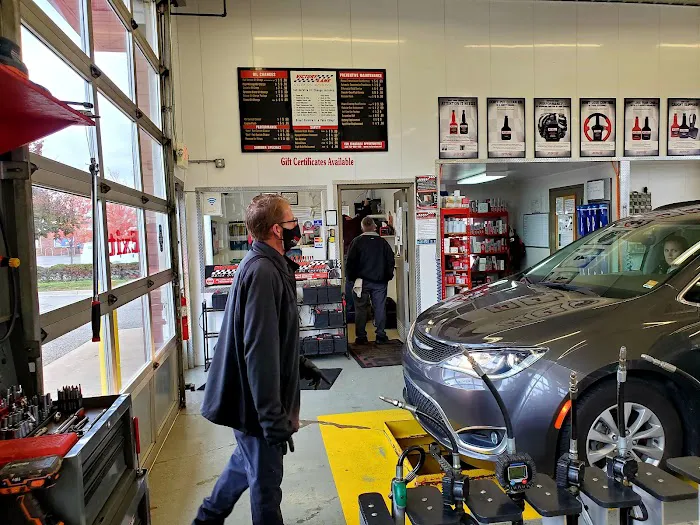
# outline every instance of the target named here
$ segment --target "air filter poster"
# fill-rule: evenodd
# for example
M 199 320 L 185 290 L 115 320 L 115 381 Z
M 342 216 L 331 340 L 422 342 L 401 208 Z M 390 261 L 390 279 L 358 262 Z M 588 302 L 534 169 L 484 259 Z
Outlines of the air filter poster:
M 616 100 L 612 98 L 582 98 L 580 102 L 580 157 L 614 157 L 616 153 Z
M 487 140 L 488 158 L 525 158 L 526 152 L 525 125 L 525 98 L 487 98 Z
M 659 156 L 659 130 L 660 100 L 656 98 L 634 98 L 632 99 L 625 99 L 624 124 L 625 135 L 624 140 L 624 156 L 633 157 Z
M 700 138 L 698 135 L 697 120 L 697 116 L 700 112 L 700 99 L 684 99 L 670 98 L 668 102 L 668 156 L 681 156 L 700 155 Z
M 478 158 L 478 99 L 474 97 L 438 97 L 439 113 L 439 159 L 473 159 Z
M 535 135 L 535 158 L 571 158 L 571 98 L 535 98 L 534 103 Z

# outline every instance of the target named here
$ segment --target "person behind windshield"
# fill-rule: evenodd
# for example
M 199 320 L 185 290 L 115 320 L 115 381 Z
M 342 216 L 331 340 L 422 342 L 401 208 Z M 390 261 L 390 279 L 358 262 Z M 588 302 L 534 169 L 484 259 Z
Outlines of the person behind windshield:
M 665 238 L 663 251 L 664 259 L 657 268 L 656 273 L 667 273 L 672 264 L 681 254 L 687 250 L 689 245 L 687 240 L 683 237 L 679 235 L 673 235 Z

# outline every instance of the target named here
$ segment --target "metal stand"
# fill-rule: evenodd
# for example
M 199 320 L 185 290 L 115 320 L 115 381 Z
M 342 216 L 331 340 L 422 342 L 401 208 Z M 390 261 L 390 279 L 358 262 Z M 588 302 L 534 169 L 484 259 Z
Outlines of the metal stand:
M 582 513 L 582 505 L 569 491 L 560 487 L 548 476 L 541 474 L 536 474 L 533 487 L 525 492 L 525 499 L 542 518 L 543 525 L 566 525 L 570 516 L 577 517 Z
M 697 484 L 700 484 L 700 458 L 693 456 L 689 456 L 685 457 L 681 457 L 667 460 L 667 468 L 673 472 L 678 474 L 688 479 Z M 698 519 L 700 519 L 700 485 L 698 487 Z
M 645 463 L 639 463 L 638 475 L 633 482 L 634 491 L 640 496 L 648 512 L 648 523 L 655 525 L 663 525 L 673 523 L 698 522 L 698 506 L 697 502 L 698 496 L 697 490 L 681 480 L 655 466 Z M 633 523 L 643 523 L 634 519 Z
M 624 486 L 608 478 L 606 473 L 597 467 L 586 467 L 584 482 L 581 488 L 580 499 L 592 521 L 593 525 L 619 525 L 621 513 L 639 504 L 642 498 L 630 488 Z

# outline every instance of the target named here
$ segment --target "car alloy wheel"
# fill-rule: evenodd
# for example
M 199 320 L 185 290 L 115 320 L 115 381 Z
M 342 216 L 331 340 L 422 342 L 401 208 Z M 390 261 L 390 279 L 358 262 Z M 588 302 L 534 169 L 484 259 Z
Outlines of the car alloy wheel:
M 634 458 L 638 461 L 643 461 L 658 466 L 664 455 L 666 438 L 663 426 L 660 419 L 653 411 L 641 404 L 632 402 L 633 403 L 625 403 L 625 412 L 629 450 Z M 617 422 L 617 406 L 615 405 L 601 412 L 593 422 L 588 431 L 586 439 L 586 452 L 589 465 L 603 466 L 606 457 L 614 454 L 617 449 L 617 440 L 619 433 Z

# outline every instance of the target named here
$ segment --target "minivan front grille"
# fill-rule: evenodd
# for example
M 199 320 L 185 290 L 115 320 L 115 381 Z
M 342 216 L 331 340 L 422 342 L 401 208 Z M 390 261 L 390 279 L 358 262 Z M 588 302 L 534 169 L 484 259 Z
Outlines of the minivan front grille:
M 432 363 L 437 363 L 462 352 L 459 347 L 436 341 L 420 331 L 416 329 L 414 332 L 415 344 L 412 345 L 413 353 L 419 358 L 424 361 Z
M 444 420 L 434 403 L 421 392 L 416 387 L 411 381 L 405 378 L 406 392 L 406 401 L 410 404 L 415 406 L 418 410 L 435 418 L 439 421 Z M 424 425 L 428 425 L 433 431 L 438 431 L 438 436 L 443 438 L 446 440 L 448 439 L 444 425 L 437 426 L 436 424 L 429 420 L 424 419 L 420 422 Z M 417 416 L 419 420 L 422 418 Z

